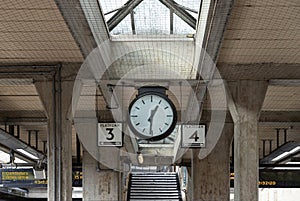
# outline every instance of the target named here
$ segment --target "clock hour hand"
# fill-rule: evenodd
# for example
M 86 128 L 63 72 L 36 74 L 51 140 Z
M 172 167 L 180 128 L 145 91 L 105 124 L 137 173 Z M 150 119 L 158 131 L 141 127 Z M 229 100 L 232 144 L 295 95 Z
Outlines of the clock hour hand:
M 149 116 L 148 120 L 150 123 L 150 134 L 154 135 L 153 134 L 153 132 L 152 127 L 154 114 L 155 114 L 158 108 L 158 104 L 152 111 L 151 109 L 150 118 Z

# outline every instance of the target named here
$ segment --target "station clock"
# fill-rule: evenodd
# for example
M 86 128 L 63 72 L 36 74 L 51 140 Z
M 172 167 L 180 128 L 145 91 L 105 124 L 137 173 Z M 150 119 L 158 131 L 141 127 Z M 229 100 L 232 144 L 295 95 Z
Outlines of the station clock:
M 142 87 L 138 90 L 138 94 L 129 106 L 129 112 L 128 123 L 133 133 L 139 138 L 151 141 L 157 141 L 165 138 L 172 133 L 176 125 L 177 121 L 177 112 L 175 107 L 172 101 L 168 97 L 166 93 L 166 88 L 162 87 Z

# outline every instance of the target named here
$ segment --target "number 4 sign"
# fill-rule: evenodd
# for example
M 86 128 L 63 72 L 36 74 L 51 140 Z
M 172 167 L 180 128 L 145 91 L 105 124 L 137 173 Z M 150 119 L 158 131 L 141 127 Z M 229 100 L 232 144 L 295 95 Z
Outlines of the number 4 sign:
M 98 123 L 98 146 L 122 146 L 122 124 L 120 123 Z
M 205 125 L 182 125 L 182 135 L 181 146 L 184 148 L 195 147 L 205 147 Z

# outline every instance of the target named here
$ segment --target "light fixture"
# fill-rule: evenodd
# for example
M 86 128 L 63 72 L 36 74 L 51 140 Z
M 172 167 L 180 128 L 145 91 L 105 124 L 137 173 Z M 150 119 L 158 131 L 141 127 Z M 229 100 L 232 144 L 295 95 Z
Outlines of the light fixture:
M 14 163 L 18 164 L 21 163 L 29 163 L 17 157 L 15 157 Z
M 281 159 L 285 157 L 294 153 L 295 153 L 300 150 L 300 146 L 296 147 L 293 149 L 289 151 L 287 151 L 272 159 L 273 162 L 279 161 Z
M 39 158 L 28 152 L 23 149 L 16 149 L 16 151 L 17 151 L 31 158 L 31 159 L 38 160 Z
M 45 158 L 45 155 L 36 149 L 30 146 L 19 139 L 6 132 L 5 130 L 1 129 L 0 130 L 0 138 L 1 144 L 11 150 L 14 150 L 20 153 L 20 154 L 22 153 L 23 155 L 28 157 L 28 159 L 37 160 L 41 160 Z
M 299 162 L 290 161 L 290 162 L 285 163 L 287 164 L 300 165 L 300 162 Z
M 274 167 L 273 170 L 300 170 L 300 167 Z
M 139 164 L 143 164 L 144 161 L 143 156 L 140 152 L 136 153 L 138 154 L 137 157 Z
M 287 159 L 292 158 L 294 158 L 294 155 L 300 151 L 300 142 L 290 141 L 289 141 L 279 147 L 271 152 L 271 153 L 260 160 L 260 164 L 262 165 L 267 164 L 273 164 L 285 162 L 282 160 L 288 161 L 292 161 Z

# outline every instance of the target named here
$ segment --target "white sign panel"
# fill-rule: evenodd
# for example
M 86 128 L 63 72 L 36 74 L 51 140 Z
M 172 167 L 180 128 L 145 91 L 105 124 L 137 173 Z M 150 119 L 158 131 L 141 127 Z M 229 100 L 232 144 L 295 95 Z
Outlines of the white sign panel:
M 98 123 L 98 146 L 122 146 L 123 143 L 122 142 L 123 138 L 122 135 L 122 124 L 120 123 Z
M 181 146 L 185 148 L 192 147 L 205 147 L 205 125 L 182 125 L 182 135 Z

